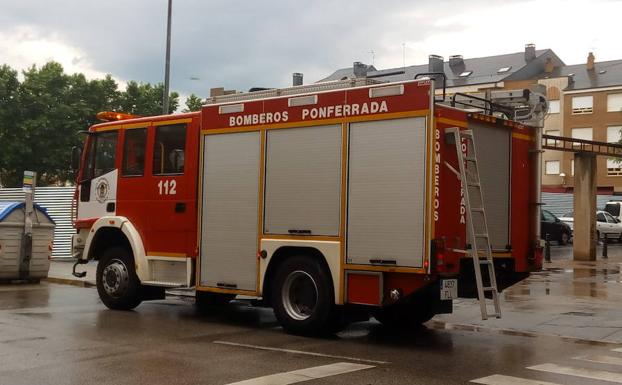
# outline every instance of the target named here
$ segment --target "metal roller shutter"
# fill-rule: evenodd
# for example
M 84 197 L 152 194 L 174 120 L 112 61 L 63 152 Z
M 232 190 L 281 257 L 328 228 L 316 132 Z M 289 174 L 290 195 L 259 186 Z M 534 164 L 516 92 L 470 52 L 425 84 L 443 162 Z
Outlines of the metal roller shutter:
M 511 131 L 506 128 L 474 123 L 470 123 L 468 127 L 474 131 L 474 136 L 485 208 L 492 250 L 506 250 L 510 242 L 510 182 L 511 172 L 510 168 L 511 150 Z
M 204 154 L 203 197 L 201 217 L 201 262 L 200 281 L 203 286 L 225 287 L 246 290 L 256 290 L 256 264 L 258 209 L 258 193 L 260 154 L 260 132 L 255 132 L 206 135 L 204 141 Z
M 372 259 L 394 260 L 397 266 L 422 267 L 424 252 L 425 183 L 425 158 L 426 122 L 425 118 L 410 118 L 350 124 L 348 191 L 347 263 L 370 264 Z
M 302 231 L 311 235 L 338 236 L 339 232 L 341 169 L 341 125 L 332 125 L 267 131 L 265 191 L 265 226 L 264 230 L 266 234 L 288 234 Z

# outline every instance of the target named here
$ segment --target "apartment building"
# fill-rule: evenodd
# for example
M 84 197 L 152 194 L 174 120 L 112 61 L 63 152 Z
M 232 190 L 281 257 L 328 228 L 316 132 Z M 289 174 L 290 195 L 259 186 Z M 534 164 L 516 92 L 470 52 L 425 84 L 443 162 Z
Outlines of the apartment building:
M 622 60 L 596 62 L 593 53 L 589 53 L 586 63 L 559 67 L 549 73 L 542 74 L 538 82 L 547 86 L 548 97 L 551 102 L 551 107 L 543 129 L 546 134 L 606 142 L 619 142 L 622 138 Z M 572 192 L 574 184 L 574 173 L 573 154 L 554 151 L 546 151 L 543 157 L 543 191 L 554 192 Z M 597 161 L 597 185 L 600 194 L 622 194 L 622 160 L 610 159 L 599 157 Z

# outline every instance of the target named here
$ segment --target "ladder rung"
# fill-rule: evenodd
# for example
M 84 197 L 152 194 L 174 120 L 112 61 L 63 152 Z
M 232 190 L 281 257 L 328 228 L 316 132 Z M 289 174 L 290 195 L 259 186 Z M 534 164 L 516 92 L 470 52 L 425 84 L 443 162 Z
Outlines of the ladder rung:
M 475 162 L 478 160 L 474 157 L 468 157 L 468 156 L 464 158 L 465 160 Z
M 475 207 L 477 208 L 472 208 L 471 211 L 474 212 L 478 212 L 482 213 L 484 212 L 484 208 L 482 207 Z
M 473 137 L 473 135 L 471 131 L 461 130 L 459 131 L 461 136 L 464 136 Z
M 477 233 L 473 235 L 477 238 L 487 238 L 490 236 L 486 233 Z
M 480 183 L 468 183 L 466 184 L 470 187 L 481 187 Z
M 479 260 L 479 263 L 482 265 L 487 264 L 492 265 L 493 263 L 493 261 L 484 259 L 485 260 Z
M 488 286 L 490 287 L 483 287 L 483 290 L 486 291 L 496 291 L 496 287 Z

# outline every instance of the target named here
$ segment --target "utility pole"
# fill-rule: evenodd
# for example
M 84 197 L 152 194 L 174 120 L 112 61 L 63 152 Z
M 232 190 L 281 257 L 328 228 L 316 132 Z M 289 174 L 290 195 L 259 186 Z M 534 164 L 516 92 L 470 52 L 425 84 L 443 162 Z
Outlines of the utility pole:
M 172 0 L 168 0 L 168 8 L 167 29 L 166 48 L 165 71 L 164 93 L 163 98 L 163 114 L 165 115 L 169 113 L 169 88 L 170 66 L 170 56 L 171 34 L 171 24 L 172 4 Z

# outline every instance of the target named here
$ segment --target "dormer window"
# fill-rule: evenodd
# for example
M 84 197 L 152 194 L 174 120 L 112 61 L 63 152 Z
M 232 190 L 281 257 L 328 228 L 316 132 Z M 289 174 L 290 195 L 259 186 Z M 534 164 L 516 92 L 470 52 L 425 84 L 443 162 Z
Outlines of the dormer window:
M 509 66 L 507 67 L 503 67 L 501 68 L 496 72 L 501 73 L 505 73 L 510 71 L 512 67 L 513 66 Z

